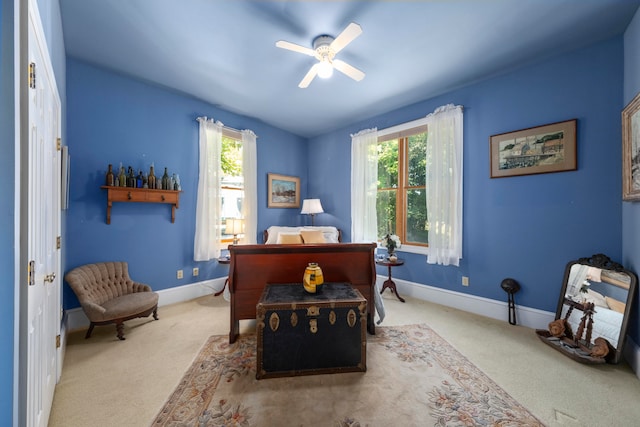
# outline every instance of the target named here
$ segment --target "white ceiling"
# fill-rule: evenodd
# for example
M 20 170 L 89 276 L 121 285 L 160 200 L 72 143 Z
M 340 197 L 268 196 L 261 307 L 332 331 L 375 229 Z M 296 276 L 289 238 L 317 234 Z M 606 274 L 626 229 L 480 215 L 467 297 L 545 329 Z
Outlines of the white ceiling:
M 640 4 L 640 0 L 455 0 L 395 2 L 391 1 L 324 1 L 162 0 L 60 0 L 65 44 L 67 55 L 185 93 L 229 111 L 252 117 L 304 137 L 311 137 L 451 90 L 622 33 Z M 298 84 L 315 60 L 311 57 L 274 47 L 277 40 L 284 40 L 310 47 L 314 38 L 322 34 L 337 36 L 351 21 L 361 25 L 363 33 L 338 54 L 339 58 L 364 71 L 367 76 L 359 83 L 338 72 L 330 80 L 315 79 L 307 89 L 298 89 Z

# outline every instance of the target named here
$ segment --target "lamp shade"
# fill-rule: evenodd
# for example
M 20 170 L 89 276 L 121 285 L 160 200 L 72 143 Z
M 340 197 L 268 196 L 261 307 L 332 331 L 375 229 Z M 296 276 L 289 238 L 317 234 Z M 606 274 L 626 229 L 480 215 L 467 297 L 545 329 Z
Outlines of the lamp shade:
M 302 207 L 301 214 L 310 214 L 312 215 L 324 212 L 321 204 L 320 199 L 304 199 Z
M 233 218 L 228 218 L 226 221 L 226 233 L 229 234 L 233 235 L 242 234 L 244 233 L 244 221 L 243 219 Z

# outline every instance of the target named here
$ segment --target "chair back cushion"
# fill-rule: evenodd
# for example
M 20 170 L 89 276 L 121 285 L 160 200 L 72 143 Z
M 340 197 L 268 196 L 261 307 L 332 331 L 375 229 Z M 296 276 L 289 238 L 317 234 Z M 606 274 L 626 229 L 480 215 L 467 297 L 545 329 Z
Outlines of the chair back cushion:
M 84 265 L 76 268 L 66 274 L 65 278 L 81 303 L 85 302 L 89 302 L 101 305 L 105 302 L 120 296 L 136 292 L 134 282 L 130 279 L 128 271 L 128 264 L 125 262 L 106 262 Z

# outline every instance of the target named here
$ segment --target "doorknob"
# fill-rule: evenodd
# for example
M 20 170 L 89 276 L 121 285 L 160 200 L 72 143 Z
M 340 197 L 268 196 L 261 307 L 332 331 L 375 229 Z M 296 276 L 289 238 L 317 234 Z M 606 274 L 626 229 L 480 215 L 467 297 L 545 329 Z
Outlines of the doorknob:
M 55 279 L 56 275 L 56 273 L 54 272 L 50 274 L 49 274 L 44 277 L 44 281 L 46 282 L 53 283 Z

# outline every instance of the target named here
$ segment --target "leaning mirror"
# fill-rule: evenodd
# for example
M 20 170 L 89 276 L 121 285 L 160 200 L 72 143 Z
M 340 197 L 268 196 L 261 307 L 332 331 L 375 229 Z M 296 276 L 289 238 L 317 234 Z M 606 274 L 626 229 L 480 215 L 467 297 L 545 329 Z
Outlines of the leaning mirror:
M 637 284 L 637 276 L 603 254 L 598 254 L 588 258 L 582 258 L 568 263 L 565 271 L 563 283 L 554 321 L 550 323 L 548 330 L 536 330 L 537 334 L 542 341 L 573 359 L 583 363 L 618 363 L 621 357 L 625 340 L 631 305 Z

